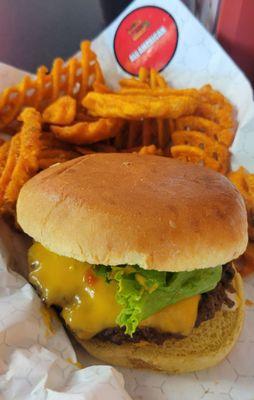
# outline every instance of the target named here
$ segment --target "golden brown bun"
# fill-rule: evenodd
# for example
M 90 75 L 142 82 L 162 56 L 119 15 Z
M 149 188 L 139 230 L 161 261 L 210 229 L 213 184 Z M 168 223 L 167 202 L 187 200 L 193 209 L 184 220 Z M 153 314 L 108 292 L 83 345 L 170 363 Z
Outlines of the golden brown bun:
M 155 156 L 143 156 L 131 154 L 96 154 L 85 156 L 47 169 L 34 177 L 23 186 L 17 204 L 17 213 L 18 223 L 25 232 L 53 252 L 93 264 L 115 265 L 124 264 L 136 264 L 145 269 L 154 269 L 166 271 L 177 271 L 211 267 L 231 261 L 244 252 L 247 244 L 247 222 L 245 206 L 241 196 L 227 178 L 207 168 L 166 158 Z
M 91 354 L 101 360 L 114 365 L 118 365 L 127 367 L 152 369 L 169 373 L 185 373 L 208 368 L 217 364 L 224 359 L 231 350 L 236 342 L 243 324 L 244 314 L 244 301 L 242 287 L 242 279 L 238 273 L 235 280 L 237 292 L 239 299 L 239 307 L 234 311 L 218 311 L 214 319 L 202 323 L 198 328 L 194 328 L 193 333 L 185 339 L 174 339 L 168 340 L 162 345 L 158 345 L 150 343 L 126 344 L 118 345 L 93 339 L 89 341 L 79 341 L 84 348 Z

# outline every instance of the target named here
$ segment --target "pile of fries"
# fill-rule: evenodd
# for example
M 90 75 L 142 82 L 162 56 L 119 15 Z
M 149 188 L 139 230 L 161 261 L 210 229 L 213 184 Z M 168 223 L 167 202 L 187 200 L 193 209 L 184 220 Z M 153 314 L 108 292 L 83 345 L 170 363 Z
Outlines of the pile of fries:
M 26 75 L 19 84 L 5 90 L 0 96 L 0 130 L 10 135 L 7 141 L 0 139 L 0 213 L 15 215 L 16 200 L 22 185 L 35 174 L 48 167 L 86 154 L 98 152 L 135 152 L 141 154 L 152 154 L 171 157 L 207 166 L 229 177 L 241 192 L 245 200 L 249 217 L 249 236 L 254 241 L 254 176 L 248 173 L 243 168 L 236 172 L 230 172 L 230 146 L 233 140 L 237 126 L 235 107 L 220 93 L 207 84 L 199 89 L 176 89 L 171 87 L 159 73 L 152 69 L 141 68 L 138 76 L 119 80 L 119 90 L 114 92 L 106 85 L 100 64 L 88 41 L 81 43 L 81 58 L 73 57 L 66 63 L 60 58 L 55 59 L 51 71 L 42 65 L 37 71 L 35 78 Z

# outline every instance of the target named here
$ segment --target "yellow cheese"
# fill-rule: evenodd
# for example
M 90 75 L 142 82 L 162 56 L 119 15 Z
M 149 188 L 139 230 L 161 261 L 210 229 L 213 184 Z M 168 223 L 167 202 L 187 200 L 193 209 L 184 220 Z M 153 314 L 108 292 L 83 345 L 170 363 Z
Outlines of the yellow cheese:
M 80 262 L 71 258 L 60 256 L 47 250 L 40 243 L 36 243 L 30 248 L 28 257 L 31 270 L 29 277 L 31 283 L 36 286 L 47 305 L 56 305 L 62 308 L 61 314 L 66 323 L 77 336 L 82 339 L 89 339 L 104 329 L 116 326 L 116 319 L 122 307 L 115 301 L 116 287 L 116 283 L 113 281 L 106 283 L 103 277 L 95 275 L 90 264 Z M 141 322 L 140 326 L 149 326 L 165 332 L 178 333 L 185 335 L 189 334 L 193 328 L 196 320 L 200 295 L 197 295 L 167 307 Z
M 28 257 L 31 268 L 29 279 L 32 284 L 37 287 L 47 305 L 56 305 L 61 306 L 62 310 L 61 314 L 68 326 L 82 339 L 86 339 L 91 337 L 102 330 L 116 325 L 115 319 L 120 312 L 120 307 L 116 302 L 115 298 L 116 286 L 115 282 L 106 283 L 102 277 L 95 276 L 91 268 L 90 264 L 80 262 L 71 258 L 60 256 L 47 250 L 40 243 L 36 243 L 30 248 Z
M 163 309 L 140 323 L 140 326 L 147 326 L 155 328 L 160 331 L 175 333 L 180 333 L 187 336 L 192 330 L 194 326 L 197 317 L 198 305 L 200 298 L 200 294 L 195 296 L 191 297 L 174 304 L 168 306 Z

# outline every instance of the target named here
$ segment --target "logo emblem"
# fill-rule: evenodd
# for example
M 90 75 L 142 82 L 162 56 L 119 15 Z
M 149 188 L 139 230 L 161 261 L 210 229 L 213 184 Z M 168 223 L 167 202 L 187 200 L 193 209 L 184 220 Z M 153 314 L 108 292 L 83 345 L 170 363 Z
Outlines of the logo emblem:
M 128 73 L 133 75 L 137 75 L 140 67 L 154 68 L 158 71 L 163 70 L 174 56 L 177 47 L 178 39 L 178 31 L 176 23 L 174 19 L 168 12 L 161 8 L 154 6 L 146 6 L 134 10 L 127 15 L 120 23 L 116 31 L 114 39 L 114 50 L 117 61 L 122 68 Z

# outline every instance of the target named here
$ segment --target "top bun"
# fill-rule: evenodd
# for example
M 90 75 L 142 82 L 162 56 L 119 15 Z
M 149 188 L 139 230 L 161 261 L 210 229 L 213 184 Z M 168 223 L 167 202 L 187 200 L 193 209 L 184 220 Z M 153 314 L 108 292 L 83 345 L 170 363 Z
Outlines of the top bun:
M 24 185 L 20 193 L 17 204 L 17 219 L 22 229 L 37 241 L 50 250 L 58 254 L 93 264 L 116 265 L 124 264 L 137 265 L 145 269 L 153 269 L 165 271 L 181 271 L 212 267 L 231 261 L 244 252 L 247 244 L 247 220 L 245 206 L 241 196 L 227 178 L 207 168 L 163 157 L 129 154 L 95 154 L 84 156 L 50 168 L 35 176 Z

